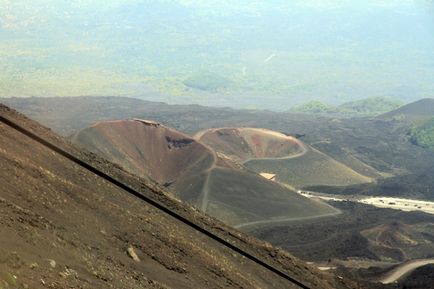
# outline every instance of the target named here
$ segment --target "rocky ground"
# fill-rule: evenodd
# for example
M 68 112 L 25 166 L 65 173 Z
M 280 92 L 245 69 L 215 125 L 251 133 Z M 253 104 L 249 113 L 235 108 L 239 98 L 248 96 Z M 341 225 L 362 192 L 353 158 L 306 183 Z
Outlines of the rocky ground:
M 141 202 L 91 173 L 5 125 L 0 124 L 0 182 L 2 186 L 0 198 L 0 240 L 1 246 L 0 273 L 0 286 L 5 288 L 192 288 L 235 288 L 293 288 L 288 282 L 204 236 L 152 207 Z M 310 288 L 357 288 L 354 283 L 318 271 L 282 250 L 231 229 L 170 197 L 164 190 L 148 180 L 135 177 L 94 155 L 75 148 L 68 142 L 30 120 L 1 105 L 0 113 L 64 149 L 135 188 L 189 219 L 207 228 L 232 243 L 282 269 L 295 278 L 307 283 Z

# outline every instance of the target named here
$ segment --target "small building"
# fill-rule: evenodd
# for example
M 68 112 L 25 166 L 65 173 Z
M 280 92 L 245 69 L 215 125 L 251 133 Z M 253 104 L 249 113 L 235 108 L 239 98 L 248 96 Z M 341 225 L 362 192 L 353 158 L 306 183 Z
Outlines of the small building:
M 263 172 L 261 172 L 260 175 L 268 180 L 273 181 L 277 182 L 275 181 L 277 181 L 276 174 L 269 173 Z

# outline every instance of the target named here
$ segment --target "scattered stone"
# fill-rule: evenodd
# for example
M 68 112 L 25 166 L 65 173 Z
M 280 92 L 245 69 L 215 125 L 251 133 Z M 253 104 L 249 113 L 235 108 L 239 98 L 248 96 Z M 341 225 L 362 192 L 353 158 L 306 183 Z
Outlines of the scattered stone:
M 30 269 L 34 269 L 38 267 L 39 267 L 38 263 L 34 263 L 30 264 L 29 268 L 30 266 Z
M 66 267 L 66 268 L 63 272 L 59 272 L 59 276 L 63 277 L 61 278 L 66 278 L 70 276 L 76 278 L 76 279 L 78 278 L 78 274 L 77 271 L 74 270 L 70 268 Z
M 55 260 L 49 259 L 50 266 L 54 269 L 56 266 L 57 265 Z
M 140 260 L 133 247 L 131 245 L 127 250 L 127 251 L 129 255 L 134 261 L 139 262 L 140 262 Z

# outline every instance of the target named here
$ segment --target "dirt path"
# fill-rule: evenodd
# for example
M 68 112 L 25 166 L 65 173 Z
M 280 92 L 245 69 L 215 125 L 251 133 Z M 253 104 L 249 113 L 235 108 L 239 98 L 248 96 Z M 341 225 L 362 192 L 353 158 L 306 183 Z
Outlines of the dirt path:
M 381 283 L 386 284 L 392 283 L 396 281 L 406 274 L 420 267 L 431 264 L 434 264 L 434 259 L 424 259 L 420 260 L 413 260 L 398 266 L 392 270 L 387 274 L 387 276 L 380 280 Z
M 334 208 L 336 211 L 333 213 L 329 213 L 325 214 L 306 217 L 290 218 L 278 220 L 267 220 L 250 222 L 239 224 L 234 226 L 234 228 L 240 229 L 241 228 L 251 227 L 257 225 L 266 225 L 283 223 L 302 220 L 310 220 L 314 219 L 327 217 L 334 216 L 338 215 L 342 213 L 340 210 Z
M 200 207 L 203 212 L 206 212 L 208 206 L 209 200 L 209 185 L 210 177 L 212 170 L 216 167 L 217 163 L 217 156 L 215 152 L 212 148 L 207 145 L 202 143 L 207 149 L 213 153 L 214 159 L 213 163 L 210 167 L 206 172 L 207 174 L 206 179 L 204 183 L 202 191 L 203 195 Z M 301 151 L 295 154 L 284 157 L 268 158 L 251 158 L 244 161 L 243 165 L 252 160 L 278 160 L 291 159 L 300 157 L 304 155 L 308 152 L 308 149 L 304 143 L 294 138 L 294 141 L 298 144 L 301 149 Z M 210 131 L 209 129 L 198 132 L 193 138 L 200 142 L 201 137 L 206 133 Z M 277 138 L 278 137 L 284 138 L 288 136 L 281 135 L 280 133 L 271 132 L 267 133 L 275 133 Z M 253 224 L 247 223 L 239 225 L 243 227 L 246 226 L 255 225 Z M 265 223 L 269 222 L 273 223 L 277 221 L 262 221 Z M 278 221 L 280 222 L 291 221 L 289 220 Z
M 204 144 L 201 145 L 203 145 L 210 151 L 212 152 L 213 156 L 213 162 L 211 165 L 206 171 L 207 176 L 202 189 L 203 197 L 201 203 L 201 211 L 206 212 L 208 206 L 209 200 L 209 183 L 210 177 L 212 170 L 216 167 L 217 163 L 217 156 L 214 150 L 212 149 L 208 146 Z
M 202 191 L 203 195 L 203 196 L 201 204 L 201 210 L 204 212 L 206 212 L 208 206 L 209 200 L 209 181 L 212 168 L 216 165 L 213 166 L 213 167 L 208 170 L 205 182 L 204 183 Z
M 245 164 L 250 161 L 259 160 L 281 160 L 292 159 L 300 157 L 304 155 L 308 152 L 308 150 L 305 144 L 299 141 L 297 141 L 297 144 L 300 146 L 301 150 L 301 151 L 295 154 L 284 157 L 277 157 L 259 158 L 250 158 L 244 161 L 243 164 Z

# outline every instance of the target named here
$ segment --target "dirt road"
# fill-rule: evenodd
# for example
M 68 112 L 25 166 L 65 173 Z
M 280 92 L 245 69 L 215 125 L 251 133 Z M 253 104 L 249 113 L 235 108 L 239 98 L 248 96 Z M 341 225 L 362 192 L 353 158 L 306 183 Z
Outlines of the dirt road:
M 396 281 L 406 274 L 420 267 L 430 264 L 434 264 L 434 259 L 423 259 L 419 260 L 413 260 L 400 265 L 392 270 L 387 274 L 387 276 L 380 280 L 381 283 L 386 284 L 392 283 Z
M 319 215 L 304 217 L 290 218 L 278 220 L 269 220 L 257 221 L 239 224 L 240 225 L 235 225 L 234 228 L 238 228 L 236 229 L 251 227 L 257 225 L 274 225 L 276 224 L 290 222 L 295 221 L 308 220 L 327 217 L 334 216 L 338 215 L 342 213 L 341 211 L 332 207 L 335 211 L 336 212 Z

